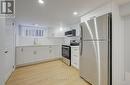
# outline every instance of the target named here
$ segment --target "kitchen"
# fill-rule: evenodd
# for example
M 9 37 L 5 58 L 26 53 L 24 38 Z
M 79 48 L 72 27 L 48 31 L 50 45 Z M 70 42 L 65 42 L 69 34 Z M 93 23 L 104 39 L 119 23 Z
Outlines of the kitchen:
M 130 15 L 129 6 L 130 1 L 116 0 L 101 0 L 98 2 L 95 0 L 90 1 L 86 0 L 69 1 L 63 0 L 64 1 L 58 0 L 15 0 L 15 12 L 14 17 L 8 18 L 1 18 L 0 22 L 1 30 L 0 35 L 1 33 L 0 44 L 1 48 L 0 50 L 1 54 L 0 65 L 1 70 L 0 73 L 0 85 L 23 85 L 21 84 L 30 85 L 41 85 L 45 84 L 46 85 L 92 85 L 128 85 L 130 84 L 129 80 L 130 76 L 129 65 L 129 45 L 129 41 L 128 37 L 129 33 L 129 13 Z

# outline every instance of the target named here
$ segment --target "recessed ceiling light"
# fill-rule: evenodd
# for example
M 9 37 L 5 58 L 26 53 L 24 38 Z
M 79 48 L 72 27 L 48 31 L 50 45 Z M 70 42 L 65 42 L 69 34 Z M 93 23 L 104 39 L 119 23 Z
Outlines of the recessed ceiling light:
M 46 3 L 42 0 L 39 0 L 37 1 L 41 4 L 42 4 Z
M 73 15 L 78 15 L 78 13 L 77 12 L 73 12 Z
M 63 29 L 64 28 L 60 27 L 60 31 L 63 31 Z

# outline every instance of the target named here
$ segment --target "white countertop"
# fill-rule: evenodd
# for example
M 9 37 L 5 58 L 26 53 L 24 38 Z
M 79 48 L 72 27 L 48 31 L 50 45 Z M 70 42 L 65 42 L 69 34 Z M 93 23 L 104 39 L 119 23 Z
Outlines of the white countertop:
M 15 46 L 18 47 L 37 47 L 50 46 L 60 46 L 62 45 L 58 45 L 54 44 L 55 45 L 31 45 L 19 46 Z

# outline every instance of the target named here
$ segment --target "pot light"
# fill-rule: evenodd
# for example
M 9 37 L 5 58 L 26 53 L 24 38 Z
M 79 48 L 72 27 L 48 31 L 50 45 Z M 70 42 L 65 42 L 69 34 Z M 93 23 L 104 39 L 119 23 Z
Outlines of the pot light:
M 64 28 L 60 27 L 60 31 L 63 31 L 63 29 Z
M 42 0 L 39 0 L 37 1 L 41 4 L 42 4 L 46 3 Z
M 73 15 L 78 15 L 78 13 L 77 12 L 73 12 Z

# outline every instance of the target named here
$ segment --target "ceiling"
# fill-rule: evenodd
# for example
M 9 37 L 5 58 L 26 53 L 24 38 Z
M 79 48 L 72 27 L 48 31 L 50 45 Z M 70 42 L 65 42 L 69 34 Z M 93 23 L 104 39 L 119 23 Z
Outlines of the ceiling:
M 126 4 L 126 3 L 130 2 L 130 0 L 113 0 L 115 1 L 120 5 Z
M 40 5 L 37 0 L 15 0 L 16 2 L 16 21 L 21 24 L 36 24 L 48 26 L 53 27 L 57 27 L 63 25 L 70 25 L 76 23 L 78 23 L 80 20 L 80 16 L 89 11 L 94 9 L 99 6 L 111 0 L 43 0 L 45 1 L 45 5 Z M 120 4 L 127 2 L 129 0 L 115 0 Z M 76 16 L 73 15 L 74 10 L 75 12 L 76 10 L 79 14 Z

